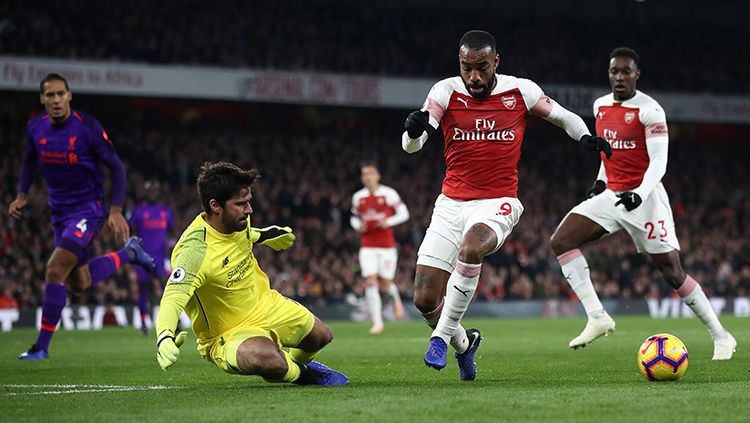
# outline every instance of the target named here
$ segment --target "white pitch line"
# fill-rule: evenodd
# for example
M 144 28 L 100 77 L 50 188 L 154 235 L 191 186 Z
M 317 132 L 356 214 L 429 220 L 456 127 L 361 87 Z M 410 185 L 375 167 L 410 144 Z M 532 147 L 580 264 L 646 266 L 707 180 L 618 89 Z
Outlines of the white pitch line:
M 130 386 L 108 385 L 35 385 L 31 384 L 29 385 L 12 384 L 8 385 L 3 385 L 7 388 L 66 388 L 61 390 L 51 390 L 31 392 L 14 392 L 6 393 L 6 396 L 37 395 L 54 395 L 76 393 L 89 393 L 112 392 L 144 391 L 151 390 L 164 390 L 181 388 L 178 386 L 164 386 L 160 385 L 148 386 Z

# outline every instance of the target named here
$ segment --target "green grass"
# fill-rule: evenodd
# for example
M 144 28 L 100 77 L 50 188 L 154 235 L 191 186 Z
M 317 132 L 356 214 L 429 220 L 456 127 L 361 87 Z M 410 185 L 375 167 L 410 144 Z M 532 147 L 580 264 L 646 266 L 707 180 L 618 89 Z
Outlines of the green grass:
M 697 319 L 663 319 L 619 317 L 617 332 L 580 351 L 569 351 L 567 344 L 585 325 L 582 319 L 540 320 L 469 320 L 465 325 L 480 327 L 485 337 L 477 358 L 479 378 L 473 383 L 459 382 L 455 361 L 450 357 L 448 367 L 440 372 L 425 367 L 421 361 L 429 333 L 421 322 L 404 322 L 387 325 L 386 332 L 378 336 L 367 335 L 367 324 L 336 322 L 331 325 L 337 338 L 322 354 L 319 360 L 347 374 L 352 381 L 349 387 L 327 388 L 267 384 L 258 378 L 227 375 L 200 358 L 190 342 L 183 347 L 179 362 L 167 372 L 161 372 L 155 360 L 154 337 L 145 338 L 133 329 L 113 329 L 95 332 L 59 332 L 53 342 L 51 359 L 41 362 L 24 362 L 14 358 L 35 339 L 31 329 L 0 334 L 0 421 L 16 422 L 33 421 L 156 421 L 179 422 L 204 421 L 368 421 L 442 422 L 447 421 L 608 421 L 658 422 L 663 421 L 749 421 L 750 355 L 750 319 L 725 317 L 721 319 L 737 338 L 740 348 L 733 361 L 711 362 L 712 343 Z M 636 351 L 646 336 L 663 331 L 673 333 L 686 342 L 690 355 L 689 369 L 681 381 L 669 383 L 647 382 L 636 368 Z M 57 388 L 32 388 L 10 387 L 14 385 L 84 384 L 88 385 L 171 386 L 171 390 L 92 393 L 40 394 Z

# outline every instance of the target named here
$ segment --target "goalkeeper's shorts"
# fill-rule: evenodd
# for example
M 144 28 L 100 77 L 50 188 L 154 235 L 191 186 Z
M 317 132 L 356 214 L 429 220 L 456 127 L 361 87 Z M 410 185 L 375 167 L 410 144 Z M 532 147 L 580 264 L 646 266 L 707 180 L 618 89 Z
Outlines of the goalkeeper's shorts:
M 254 313 L 251 318 L 216 338 L 210 343 L 199 345 L 199 351 L 204 358 L 226 372 L 231 373 L 240 373 L 237 361 L 237 352 L 239 347 L 245 340 L 255 337 L 265 337 L 274 342 L 279 348 L 286 347 L 296 347 L 312 331 L 315 321 L 314 315 L 305 307 L 293 300 L 286 298 L 275 290 L 271 290 L 264 305 L 265 313 Z

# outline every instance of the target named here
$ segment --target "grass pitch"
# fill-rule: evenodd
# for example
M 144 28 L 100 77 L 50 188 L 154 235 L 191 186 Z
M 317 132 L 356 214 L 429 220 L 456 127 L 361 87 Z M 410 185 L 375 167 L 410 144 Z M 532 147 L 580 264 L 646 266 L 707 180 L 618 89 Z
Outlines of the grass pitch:
M 723 316 L 722 321 L 738 340 L 739 348 L 732 361 L 711 362 L 713 346 L 703 326 L 695 319 L 617 318 L 617 332 L 580 351 L 568 350 L 567 343 L 584 327 L 584 319 L 538 320 L 468 320 L 465 327 L 480 327 L 485 338 L 477 355 L 478 375 L 476 382 L 460 382 L 452 352 L 447 368 L 440 372 L 425 367 L 422 358 L 430 334 L 422 322 L 389 323 L 383 335 L 369 336 L 367 323 L 332 322 L 336 340 L 323 351 L 319 360 L 349 375 L 352 385 L 338 388 L 305 387 L 269 384 L 256 377 L 227 375 L 198 357 L 192 332 L 177 364 L 165 373 L 156 364 L 154 336 L 146 338 L 134 329 L 112 329 L 100 331 L 59 331 L 53 342 L 49 361 L 23 362 L 14 357 L 30 345 L 36 332 L 22 329 L 0 335 L 0 421 L 15 422 L 99 421 L 126 422 L 260 421 L 311 422 L 361 421 L 374 422 L 554 421 L 559 422 L 673 421 L 750 422 L 750 319 Z M 679 382 L 646 382 L 636 367 L 636 351 L 645 337 L 658 332 L 673 333 L 685 342 L 690 355 L 686 376 Z

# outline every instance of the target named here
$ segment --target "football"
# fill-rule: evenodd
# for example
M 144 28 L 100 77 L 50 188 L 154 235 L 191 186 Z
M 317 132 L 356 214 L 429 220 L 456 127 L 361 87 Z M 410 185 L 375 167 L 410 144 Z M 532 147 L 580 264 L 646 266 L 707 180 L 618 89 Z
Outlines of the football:
M 688 350 L 684 344 L 680 339 L 673 335 L 665 333 L 660 333 L 648 337 L 639 348 L 638 355 L 638 366 L 642 374 L 650 381 L 676 381 L 683 377 L 688 366 Z

